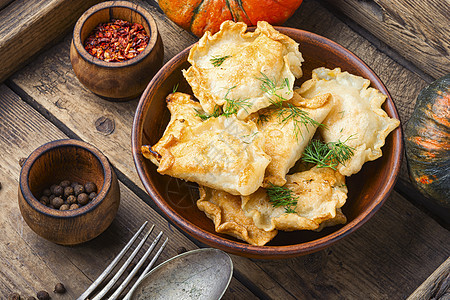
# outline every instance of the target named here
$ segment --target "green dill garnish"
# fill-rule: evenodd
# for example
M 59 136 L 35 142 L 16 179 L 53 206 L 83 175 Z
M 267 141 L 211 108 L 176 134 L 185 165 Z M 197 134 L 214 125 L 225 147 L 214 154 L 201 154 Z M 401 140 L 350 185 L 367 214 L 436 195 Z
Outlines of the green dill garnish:
M 224 97 L 224 99 L 226 102 L 223 109 L 223 115 L 227 117 L 237 113 L 239 109 L 243 109 L 247 112 L 246 108 L 252 107 L 252 103 L 249 102 L 248 99 L 229 99 L 228 96 L 231 90 L 235 88 L 236 86 L 229 88 L 227 92 Z
M 241 138 L 242 142 L 246 144 L 250 144 L 252 141 L 253 143 L 253 141 L 255 137 L 258 133 L 258 131 L 257 131 L 252 134 L 246 135 L 241 136 Z M 248 140 L 243 140 L 246 139 Z
M 265 114 L 260 114 L 258 115 L 257 124 L 261 125 L 269 120 L 269 116 Z
M 270 203 L 275 207 L 285 206 L 285 213 L 296 213 L 296 209 L 298 200 L 298 196 L 296 196 L 294 192 L 288 188 L 283 186 L 278 186 L 271 183 L 270 182 L 270 186 L 271 187 L 267 188 L 267 193 Z
M 174 85 L 172 92 L 173 93 L 175 93 L 177 91 L 179 84 L 178 82 L 176 85 Z
M 196 112 L 196 116 L 200 117 L 203 120 L 201 121 L 205 121 L 212 117 L 214 117 L 215 118 L 220 116 L 221 115 L 221 111 L 219 107 L 217 106 L 216 105 L 214 112 L 210 115 L 204 112 L 201 112 L 194 108 L 195 112 Z
M 262 91 L 268 94 L 276 97 L 276 100 L 271 100 L 271 103 L 275 106 L 277 115 L 279 121 L 283 126 L 291 120 L 293 121 L 295 137 L 298 138 L 299 132 L 302 136 L 301 126 L 305 126 L 308 130 L 308 125 L 311 125 L 315 127 L 324 126 L 324 125 L 320 123 L 309 117 L 309 113 L 293 105 L 294 104 L 283 102 L 288 100 L 282 96 L 277 94 L 277 91 L 289 86 L 289 82 L 288 78 L 285 78 L 282 84 L 278 87 L 276 81 L 271 79 L 265 74 L 261 72 L 262 77 L 256 78 L 262 82 L 260 87 Z
M 213 66 L 215 67 L 219 67 L 225 60 L 226 59 L 232 56 L 228 55 L 227 55 L 225 56 L 219 57 L 213 56 L 210 60 Z
M 194 109 L 196 112 L 196 116 L 200 117 L 203 121 L 207 120 L 212 117 L 216 118 L 217 117 L 223 116 L 228 117 L 232 115 L 237 113 L 239 109 L 243 109 L 246 110 L 247 108 L 252 106 L 252 104 L 246 99 L 240 100 L 242 99 L 229 99 L 228 96 L 229 92 L 237 86 L 228 89 L 226 95 L 225 93 L 224 99 L 226 103 L 223 107 L 223 112 L 219 106 L 215 106 L 214 112 L 212 114 L 208 114 L 204 112 L 200 112 L 199 110 L 195 109 Z
M 288 102 L 285 106 L 280 103 L 279 105 L 276 105 L 277 109 L 277 116 L 280 122 L 283 126 L 291 120 L 293 121 L 294 133 L 297 139 L 298 139 L 299 132 L 303 139 L 301 128 L 303 125 L 309 132 L 308 125 L 310 125 L 315 127 L 324 126 L 324 125 L 309 117 L 309 113 L 295 106 Z
M 325 143 L 323 141 L 316 139 L 311 140 L 311 141 L 306 148 L 303 154 L 302 160 L 305 162 L 314 163 L 320 168 L 327 167 L 331 168 L 335 171 L 339 164 L 344 164 L 348 160 L 354 155 L 353 148 L 345 144 L 351 137 L 348 137 L 345 141 L 341 142 L 341 141 Z
M 263 92 L 273 96 L 278 97 L 276 101 L 271 100 L 272 104 L 280 103 L 280 102 L 288 100 L 282 96 L 277 94 L 277 91 L 283 89 L 284 87 L 288 87 L 289 89 L 289 79 L 285 78 L 282 84 L 278 87 L 277 88 L 277 84 L 276 80 L 271 80 L 265 73 L 261 72 L 262 77 L 257 77 L 257 79 L 261 81 L 261 87 L 260 87 Z

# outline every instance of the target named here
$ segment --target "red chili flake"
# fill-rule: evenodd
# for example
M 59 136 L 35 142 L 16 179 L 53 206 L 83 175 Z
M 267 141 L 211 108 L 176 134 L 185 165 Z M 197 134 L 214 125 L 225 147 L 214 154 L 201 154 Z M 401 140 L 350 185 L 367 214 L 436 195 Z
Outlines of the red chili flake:
M 135 57 L 145 49 L 148 44 L 149 38 L 143 26 L 137 23 L 131 23 L 127 21 L 118 19 L 112 19 L 111 22 L 105 23 L 101 23 L 93 30 L 84 43 L 84 47 L 91 55 L 107 62 L 118 62 L 127 60 Z

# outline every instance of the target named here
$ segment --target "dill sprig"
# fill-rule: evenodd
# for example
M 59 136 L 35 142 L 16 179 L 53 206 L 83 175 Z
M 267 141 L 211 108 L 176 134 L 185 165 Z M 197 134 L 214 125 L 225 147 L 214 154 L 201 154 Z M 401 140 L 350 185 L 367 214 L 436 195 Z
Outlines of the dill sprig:
M 178 82 L 177 84 L 173 86 L 172 93 L 173 93 L 177 92 L 179 84 Z
M 261 81 L 261 90 L 267 94 L 275 96 L 275 100 L 271 99 L 271 103 L 275 106 L 277 115 L 279 121 L 283 126 L 291 120 L 293 121 L 294 128 L 294 132 L 297 139 L 299 134 L 303 137 L 301 129 L 302 125 L 308 129 L 308 125 L 311 125 L 315 127 L 324 126 L 324 125 L 309 117 L 309 113 L 295 106 L 290 103 L 285 103 L 286 99 L 282 96 L 277 94 L 277 91 L 289 86 L 289 79 L 285 78 L 282 84 L 278 87 L 275 80 L 271 80 L 267 75 L 261 72 L 262 77 L 256 78 Z
M 204 121 L 212 117 L 216 117 L 223 116 L 228 117 L 232 115 L 237 113 L 239 109 L 243 109 L 247 111 L 246 109 L 252 106 L 252 103 L 249 102 L 248 99 L 232 99 L 228 98 L 228 95 L 232 89 L 233 89 L 237 86 L 235 86 L 228 89 L 223 99 L 227 102 L 226 103 L 222 109 L 218 106 L 216 106 L 214 112 L 210 115 L 206 113 L 201 112 L 196 109 L 193 109 L 196 111 L 196 115 L 202 119 Z
M 287 123 L 292 120 L 294 128 L 294 133 L 297 139 L 299 134 L 303 137 L 301 129 L 303 125 L 309 132 L 308 125 L 310 125 L 315 127 L 324 126 L 324 125 L 309 117 L 309 113 L 295 106 L 290 103 L 287 103 L 286 106 L 280 105 L 277 108 L 277 116 L 280 122 L 283 126 Z
M 237 113 L 239 109 L 243 108 L 246 112 L 248 108 L 252 106 L 252 105 L 253 104 L 248 101 L 248 99 L 230 99 L 229 100 L 228 95 L 233 88 L 237 87 L 235 85 L 227 90 L 227 92 L 224 97 L 224 99 L 226 102 L 223 109 L 223 115 L 227 117 Z
M 335 171 L 339 164 L 344 164 L 348 160 L 354 155 L 353 148 L 345 144 L 351 137 L 350 135 L 345 141 L 341 141 L 325 143 L 323 141 L 316 139 L 311 140 L 311 141 L 305 149 L 302 159 L 305 162 L 314 163 L 320 168 L 327 167 L 331 168 Z
M 263 92 L 276 97 L 278 99 L 275 101 L 271 100 L 272 104 L 279 103 L 280 103 L 287 100 L 282 96 L 278 94 L 277 95 L 277 91 L 287 87 L 289 88 L 289 80 L 288 78 L 284 78 L 283 83 L 279 86 L 277 86 L 277 83 L 275 79 L 273 80 L 268 77 L 265 73 L 261 72 L 262 77 L 257 77 L 257 79 L 261 81 L 261 85 L 260 87 Z
M 269 120 L 269 116 L 265 114 L 259 114 L 257 120 L 257 124 L 260 125 L 261 125 Z
M 237 113 L 240 108 L 242 108 L 246 111 L 247 111 L 246 108 L 248 108 L 252 106 L 252 104 L 247 100 L 249 99 L 236 99 L 238 100 L 232 99 L 225 99 L 227 103 L 224 108 L 224 110 L 223 115 L 227 117 Z
M 210 59 L 210 61 L 214 67 L 218 67 L 228 58 L 232 56 L 229 55 L 224 56 L 220 57 L 214 56 Z
M 205 112 L 201 112 L 198 110 L 194 108 L 195 112 L 196 112 L 196 116 L 200 117 L 203 120 L 201 121 L 205 121 L 212 117 L 214 117 L 215 118 L 220 116 L 221 115 L 221 111 L 220 107 L 216 106 L 213 113 L 210 115 Z
M 283 186 L 278 186 L 271 183 L 270 182 L 270 186 L 267 190 L 267 194 L 269 198 L 269 202 L 275 207 L 285 206 L 285 213 L 296 213 L 296 209 L 298 200 L 298 196 L 296 196 L 294 192 L 288 188 Z
M 246 144 L 251 144 L 255 138 L 258 133 L 258 131 L 257 131 L 252 134 L 246 135 L 241 136 L 241 141 Z

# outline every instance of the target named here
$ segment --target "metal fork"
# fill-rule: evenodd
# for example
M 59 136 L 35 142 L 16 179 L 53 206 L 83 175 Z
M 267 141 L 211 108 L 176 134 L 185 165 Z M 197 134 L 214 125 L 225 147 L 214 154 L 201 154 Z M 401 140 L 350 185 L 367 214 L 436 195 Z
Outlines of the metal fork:
M 116 257 L 97 279 L 89 287 L 84 293 L 77 298 L 77 300 L 84 300 L 94 292 L 94 291 L 104 280 L 111 272 L 135 241 L 144 229 L 148 222 L 146 221 L 120 252 Z M 155 225 L 152 226 L 139 243 L 124 263 L 117 272 L 103 288 L 90 300 L 96 300 L 101 299 L 109 292 L 125 271 L 145 243 L 152 231 Z M 148 249 L 133 269 L 120 285 L 108 299 L 117 299 L 133 278 L 142 266 L 162 236 L 163 232 L 161 231 L 154 240 Z M 155 255 L 131 288 L 128 293 L 124 298 L 128 298 L 135 286 L 148 272 L 162 252 L 169 239 L 167 237 Z

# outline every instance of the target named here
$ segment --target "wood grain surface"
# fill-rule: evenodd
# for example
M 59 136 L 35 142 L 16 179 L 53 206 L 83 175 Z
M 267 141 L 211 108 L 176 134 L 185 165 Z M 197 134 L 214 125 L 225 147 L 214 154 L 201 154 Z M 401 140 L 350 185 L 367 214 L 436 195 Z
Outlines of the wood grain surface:
M 449 258 L 432 273 L 430 277 L 429 277 L 409 296 L 407 300 L 426 299 L 450 299 L 450 258 Z
M 95 280 L 141 225 L 145 221 L 157 225 L 150 238 L 155 237 L 159 231 L 170 234 L 170 239 L 157 264 L 178 254 L 180 247 L 189 250 L 199 248 L 176 229 L 123 184 L 120 185 L 122 201 L 117 216 L 109 228 L 97 238 L 87 243 L 70 247 L 57 245 L 40 237 L 29 228 L 22 217 L 18 207 L 17 192 L 20 169 L 19 160 L 27 156 L 41 144 L 55 140 L 67 138 L 60 130 L 17 96 L 4 85 L 0 85 L 0 118 L 2 122 L 0 129 L 0 178 L 2 187 L 0 191 L 1 206 L 0 223 L 2 230 L 0 241 L 0 299 L 6 299 L 10 293 L 17 292 L 23 296 L 36 296 L 37 291 L 46 289 L 54 298 L 53 289 L 56 283 L 61 282 L 65 284 L 68 292 L 56 299 L 75 299 Z M 234 278 L 223 299 L 236 299 L 243 294 L 246 299 L 255 299 L 254 295 Z
M 449 249 L 441 246 L 450 243 L 450 233 L 397 193 L 393 192 L 391 196 L 373 218 L 356 232 L 337 244 L 314 254 L 293 259 L 262 261 L 233 256 L 235 278 L 250 289 L 257 297 L 265 299 L 309 299 L 313 298 L 378 299 L 407 298 L 449 255 Z M 118 232 L 122 243 L 145 218 L 158 220 L 157 225 L 177 233 L 176 228 L 170 227 L 153 211 L 151 200 L 143 191 L 131 157 L 130 132 L 137 100 L 121 103 L 112 103 L 95 96 L 81 86 L 75 77 L 68 59 L 70 36 L 66 36 L 63 41 L 45 53 L 28 66 L 15 74 L 7 83 L 30 104 L 71 137 L 78 137 L 97 146 L 112 162 L 133 192 L 123 185 L 122 198 L 131 200 L 124 201 L 117 218 L 105 234 L 110 237 L 107 243 L 95 240 L 81 251 L 47 245 L 39 253 L 50 260 L 46 265 L 51 279 L 70 279 L 64 262 L 61 269 L 55 254 L 46 251 L 60 251 L 70 258 L 71 269 L 76 267 L 87 275 L 74 283 L 78 292 L 83 284 L 96 277 L 97 271 L 114 255 L 109 252 L 111 248 L 120 249 L 113 239 Z M 420 88 L 426 85 L 425 80 L 398 64 L 348 27 L 315 1 L 305 1 L 297 12 L 285 25 L 318 33 L 333 40 L 346 47 L 363 59 L 379 76 L 387 86 L 397 106 L 403 122 L 408 120 Z M 196 40 L 193 36 L 177 27 L 154 7 L 144 3 L 156 19 L 165 45 L 165 61 Z M 39 267 L 40 258 L 33 256 L 42 241 L 33 235 L 22 223 L 21 227 L 34 242 L 17 242 Z M 9 164 L 20 155 L 25 156 L 31 145 L 24 147 L 22 136 L 18 136 L 13 149 L 8 149 L 3 159 Z M 32 140 L 35 146 L 62 133 L 57 130 L 57 134 L 48 133 L 39 135 Z M 187 244 L 186 248 L 196 247 L 178 232 L 179 240 L 170 245 L 172 250 L 177 246 Z M 232 286 L 228 298 L 244 299 L 239 290 L 242 286 Z M 20 219 L 13 202 L 8 205 L 10 212 Z M 12 237 L 17 239 L 16 227 L 9 225 Z M 28 117 L 30 123 L 41 126 L 42 116 L 39 123 Z M 14 128 L 26 120 L 20 120 L 7 128 Z M 13 290 L 5 280 L 2 285 L 9 290 Z M 150 206 L 145 205 L 135 194 L 143 198 Z M 14 272 L 7 274 L 6 278 L 15 278 Z M 5 138 L 2 148 L 10 147 Z M 20 258 L 14 262 L 17 269 L 21 262 Z M 9 192 L 8 197 L 14 199 L 15 195 Z M 33 244 L 35 248 L 29 249 L 27 244 Z M 11 174 L 13 179 L 10 184 L 14 184 L 15 174 Z M 26 138 L 36 133 L 24 134 Z M 34 271 L 33 264 L 26 265 Z M 11 169 L 5 166 L 4 173 Z M 174 252 L 167 252 L 165 258 Z M 96 262 L 93 268 L 89 263 Z
M 12 2 L 14 1 L 12 0 L 0 0 L 0 9 L 2 9 L 8 5 Z
M 408 0 L 322 0 L 357 23 L 426 73 L 437 79 L 450 72 L 450 1 L 446 0 L 413 1 Z
M 26 64 L 34 55 L 47 46 L 58 41 L 71 30 L 76 21 L 83 12 L 92 5 L 100 1 L 98 0 L 77 1 L 63 0 L 14 0 L 0 11 L 0 62 L 0 82 L 3 81 L 15 71 Z

